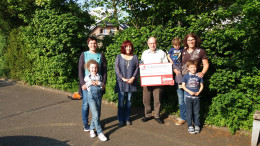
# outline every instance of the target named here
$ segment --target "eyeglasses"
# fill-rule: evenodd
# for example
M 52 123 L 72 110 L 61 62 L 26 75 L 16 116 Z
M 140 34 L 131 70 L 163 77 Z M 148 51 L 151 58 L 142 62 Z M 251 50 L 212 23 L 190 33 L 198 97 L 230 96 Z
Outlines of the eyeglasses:
M 192 41 L 195 41 L 195 39 L 189 39 L 191 40 L 186 40 L 190 42 Z

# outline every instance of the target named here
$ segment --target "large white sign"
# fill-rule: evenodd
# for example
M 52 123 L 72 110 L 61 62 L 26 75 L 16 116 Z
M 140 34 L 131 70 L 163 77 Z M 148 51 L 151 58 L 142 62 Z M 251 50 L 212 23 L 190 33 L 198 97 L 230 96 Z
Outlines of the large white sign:
M 174 85 L 174 83 L 172 71 L 172 64 L 170 63 L 157 63 L 153 64 L 140 64 L 140 72 L 141 82 L 141 86 L 152 86 L 169 85 Z

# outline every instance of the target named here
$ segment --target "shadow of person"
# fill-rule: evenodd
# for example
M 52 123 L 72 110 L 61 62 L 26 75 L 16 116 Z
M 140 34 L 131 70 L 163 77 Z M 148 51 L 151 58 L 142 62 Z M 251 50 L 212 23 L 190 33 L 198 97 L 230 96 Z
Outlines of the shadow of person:
M 102 129 L 105 130 L 110 129 L 109 131 L 104 134 L 107 136 L 108 140 L 109 138 L 109 136 L 113 133 L 119 129 L 123 127 L 124 126 L 120 126 L 118 123 L 118 121 L 117 116 L 115 116 L 101 120 Z M 132 122 L 141 118 L 142 116 L 143 118 L 143 110 L 139 110 L 142 108 L 136 107 L 131 109 L 131 114 L 130 118 Z M 111 125 L 107 126 L 104 126 L 112 122 L 113 122 L 116 121 L 116 124 Z
M 64 146 L 68 146 L 70 145 L 66 143 L 69 141 L 60 141 L 53 139 L 45 137 L 33 136 L 7 136 L 5 137 L 0 137 L 0 145 L 3 146 L 44 146 L 55 145 Z

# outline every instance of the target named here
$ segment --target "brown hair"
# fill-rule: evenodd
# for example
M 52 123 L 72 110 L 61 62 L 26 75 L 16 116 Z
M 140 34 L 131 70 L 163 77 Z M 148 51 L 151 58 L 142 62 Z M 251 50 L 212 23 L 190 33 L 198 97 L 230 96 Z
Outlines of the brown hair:
M 184 48 L 185 47 L 189 48 L 187 47 L 189 47 L 187 43 L 188 36 L 189 37 L 193 37 L 195 40 L 195 47 L 199 47 L 202 42 L 200 38 L 194 33 L 188 33 L 185 37 L 183 41 Z
M 187 63 L 187 67 L 191 66 L 189 65 L 193 65 L 197 66 L 199 64 L 194 60 L 188 60 Z
M 181 39 L 179 37 L 175 37 L 174 39 L 173 37 L 172 44 L 173 45 L 181 45 Z
M 95 40 L 97 44 L 97 38 L 93 36 L 89 37 L 87 40 L 87 44 L 89 44 L 89 42 L 94 40 L 94 42 Z
M 90 60 L 86 63 L 84 67 L 88 69 L 89 70 L 90 65 L 93 64 L 97 65 L 98 70 L 99 69 L 99 65 L 98 62 L 92 59 Z

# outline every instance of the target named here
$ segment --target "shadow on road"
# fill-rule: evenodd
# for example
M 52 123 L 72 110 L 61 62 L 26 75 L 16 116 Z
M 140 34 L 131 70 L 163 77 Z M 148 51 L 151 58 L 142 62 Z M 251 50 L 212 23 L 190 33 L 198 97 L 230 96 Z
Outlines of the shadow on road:
M 64 146 L 68 146 L 70 145 L 66 143 L 69 141 L 60 141 L 53 139 L 45 137 L 31 136 L 9 136 L 5 137 L 0 137 L 0 146 L 44 146 L 55 145 Z
M 106 126 L 104 125 L 110 123 L 114 121 L 118 121 L 117 116 L 114 116 L 112 117 L 101 120 L 101 124 L 103 128 L 104 126 L 103 130 L 110 129 L 105 135 L 109 138 L 110 135 L 119 129 L 123 127 L 121 126 L 119 126 L 118 122 L 115 122 L 117 123 L 109 126 Z M 143 108 L 134 107 L 133 109 L 132 107 L 131 114 L 131 121 L 134 121 L 139 119 L 144 116 L 143 111 L 144 111 Z

